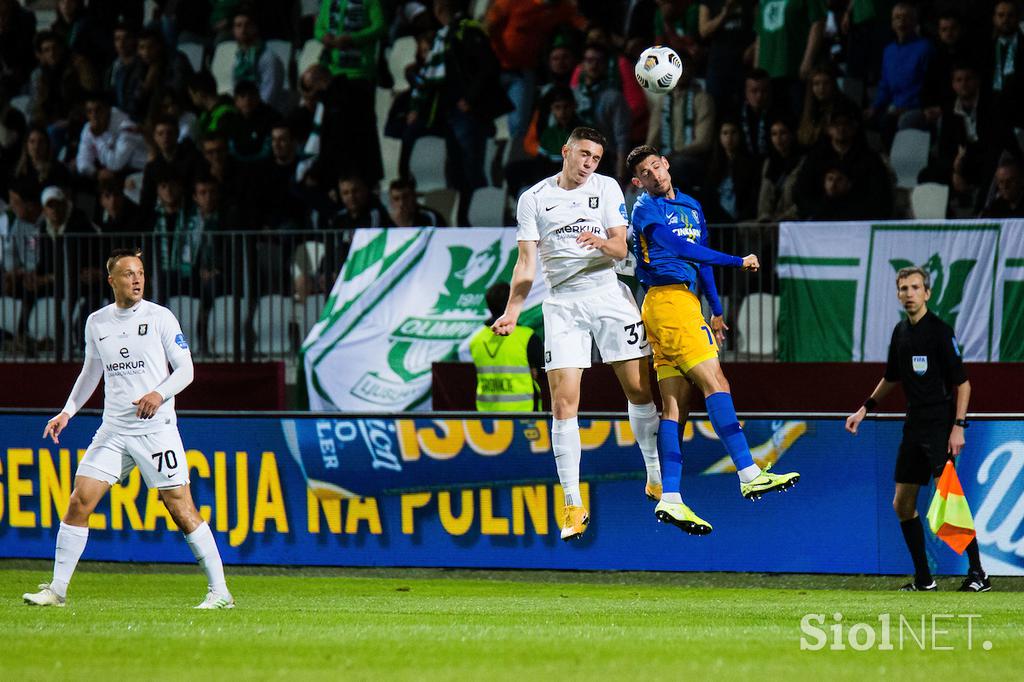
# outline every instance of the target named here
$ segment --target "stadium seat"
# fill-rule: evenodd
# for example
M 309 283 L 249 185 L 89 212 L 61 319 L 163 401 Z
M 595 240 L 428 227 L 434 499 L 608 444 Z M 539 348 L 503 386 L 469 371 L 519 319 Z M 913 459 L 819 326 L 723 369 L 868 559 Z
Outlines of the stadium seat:
M 291 43 L 287 40 L 275 39 L 266 41 L 266 47 L 280 59 L 286 75 L 285 84 L 285 89 L 290 89 L 290 83 L 287 77 L 292 59 L 293 48 Z
M 865 91 L 864 81 L 858 78 L 844 77 L 836 79 L 838 89 L 857 105 L 858 107 L 862 105 L 864 101 Z
M 303 303 L 295 306 L 294 311 L 296 321 L 300 337 L 299 339 L 300 347 L 312 328 L 319 319 L 326 303 L 326 297 L 323 293 L 307 297 Z
M 234 62 L 238 49 L 236 41 L 225 41 L 217 45 L 209 68 L 217 84 L 218 94 L 233 94 L 233 74 Z
M 949 186 L 936 183 L 923 183 L 914 187 L 911 193 L 911 204 L 913 217 L 917 219 L 942 219 L 946 218 L 949 193 Z
M 182 53 L 188 60 L 191 67 L 195 72 L 201 71 L 203 67 L 204 45 L 197 43 L 186 43 L 178 43 L 178 51 Z
M 255 334 L 256 353 L 262 356 L 281 356 L 291 352 L 290 324 L 294 316 L 294 304 L 291 297 L 279 295 L 268 295 L 260 297 L 254 315 L 253 325 Z
M 30 338 L 39 341 L 56 339 L 56 300 L 52 297 L 37 299 L 30 312 L 27 323 L 27 333 Z
M 473 193 L 468 210 L 469 223 L 475 227 L 500 227 L 505 225 L 504 214 L 505 192 L 503 188 L 486 187 L 478 189 Z
M 384 138 L 384 128 L 387 122 L 387 115 L 390 109 L 393 97 L 392 92 L 385 88 L 375 88 L 375 111 L 377 123 L 378 138 Z
M 388 67 L 394 82 L 394 91 L 399 92 L 410 88 L 405 71 L 406 67 L 415 61 L 416 53 L 416 39 L 412 36 L 404 36 L 395 40 L 388 53 Z
M 316 18 L 319 14 L 321 7 L 321 0 L 301 0 L 300 11 L 302 17 L 311 17 Z
M 418 192 L 426 192 L 446 188 L 445 170 L 446 160 L 446 146 L 444 138 L 437 136 L 422 136 L 415 141 L 410 158 L 410 173 L 416 180 Z
M 28 119 L 30 118 L 29 111 L 28 111 L 30 104 L 30 95 L 18 95 L 10 99 L 10 105 L 15 109 L 19 111 Z
M 179 323 L 193 354 L 198 354 L 201 347 L 199 331 L 202 304 L 200 298 L 188 296 L 173 296 L 168 298 L 166 307 L 174 314 Z
M 778 297 L 764 293 L 754 293 L 748 295 L 740 304 L 736 320 L 738 336 L 738 349 L 740 353 L 767 355 L 774 355 L 776 348 L 776 334 L 779 305 Z
M 305 43 L 299 55 L 297 67 L 299 77 L 311 66 L 318 62 L 325 46 L 319 41 L 312 38 Z
M 22 300 L 18 298 L 8 297 L 0 297 L 0 332 L 4 332 L 12 336 L 17 336 L 23 305 Z
M 232 296 L 221 296 L 215 298 L 207 319 L 207 342 L 210 353 L 216 356 L 225 357 L 234 354 L 234 340 L 238 323 L 235 313 L 236 297 Z M 246 305 L 243 300 L 242 311 L 246 311 Z
M 423 193 L 421 200 L 422 204 L 440 213 L 446 224 L 452 225 L 452 216 L 456 215 L 455 209 L 458 199 L 458 193 L 454 190 L 444 188 Z
M 492 3 L 492 0 L 471 0 L 469 16 L 478 21 L 483 21 L 489 8 Z
M 508 115 L 505 114 L 498 117 L 494 120 L 495 131 L 494 138 L 496 140 L 510 140 L 510 131 L 508 121 Z
M 927 165 L 930 146 L 930 132 L 911 129 L 898 131 L 893 141 L 890 156 L 890 162 L 897 176 L 897 187 L 912 188 L 917 184 L 918 173 Z
M 324 243 L 313 240 L 309 240 L 298 245 L 293 256 L 292 269 L 293 280 L 303 276 L 312 275 L 319 272 L 326 248 Z

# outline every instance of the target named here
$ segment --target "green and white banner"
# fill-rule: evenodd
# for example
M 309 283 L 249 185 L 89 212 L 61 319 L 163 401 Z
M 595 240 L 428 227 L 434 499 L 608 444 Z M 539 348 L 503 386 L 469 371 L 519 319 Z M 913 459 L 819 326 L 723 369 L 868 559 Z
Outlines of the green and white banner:
M 900 268 L 916 264 L 930 273 L 933 291 L 927 307 L 954 328 L 967 361 L 1024 361 L 1024 220 L 991 221 L 800 223 L 780 224 L 778 271 L 780 284 L 779 333 L 779 359 L 783 361 L 885 361 L 893 327 L 904 315 L 897 298 L 895 276 Z
M 458 347 L 489 318 L 484 292 L 496 281 L 509 281 L 519 252 L 515 229 L 498 228 L 369 228 L 357 230 L 345 265 L 328 298 L 322 316 L 303 343 L 304 364 L 311 410 L 320 411 L 400 411 L 430 408 L 431 363 L 456 358 Z M 543 279 L 537 277 L 519 323 L 536 328 L 541 325 L 541 306 L 547 292 Z

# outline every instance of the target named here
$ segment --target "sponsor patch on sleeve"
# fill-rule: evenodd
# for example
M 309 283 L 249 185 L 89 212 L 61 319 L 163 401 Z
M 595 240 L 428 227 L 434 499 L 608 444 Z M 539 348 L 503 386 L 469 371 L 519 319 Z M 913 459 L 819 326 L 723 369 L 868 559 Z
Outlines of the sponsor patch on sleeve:
M 621 203 L 619 207 L 619 211 L 625 221 L 626 220 L 628 223 L 629 218 L 627 214 L 626 208 L 626 204 L 625 203 Z
M 180 333 L 175 336 L 175 342 L 181 349 L 188 350 L 189 348 L 188 344 L 183 334 Z

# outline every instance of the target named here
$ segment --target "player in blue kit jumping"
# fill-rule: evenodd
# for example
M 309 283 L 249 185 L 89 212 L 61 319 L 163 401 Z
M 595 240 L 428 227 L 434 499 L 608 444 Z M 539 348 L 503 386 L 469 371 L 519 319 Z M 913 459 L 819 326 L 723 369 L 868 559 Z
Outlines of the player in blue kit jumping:
M 663 493 L 655 512 L 658 520 L 674 524 L 689 534 L 709 534 L 713 527 L 691 511 L 682 501 L 680 491 L 681 468 L 680 426 L 688 414 L 689 379 L 704 395 L 710 421 L 737 468 L 741 495 L 754 501 L 768 491 L 789 489 L 799 481 L 799 473 L 773 474 L 754 463 L 747 441 L 738 420 L 729 387 L 718 360 L 718 342 L 724 341 L 725 324 L 712 270 L 713 265 L 736 267 L 753 272 L 760 268 L 757 256 L 752 254 L 742 258 L 721 253 L 707 247 L 708 230 L 700 203 L 672 186 L 668 161 L 651 146 L 636 147 L 626 158 L 635 186 L 643 190 L 631 213 L 638 278 L 648 291 L 642 307 L 642 317 L 652 348 L 663 408 L 658 435 L 658 449 L 661 456 Z M 712 318 L 710 324 L 702 316 L 699 298 L 701 292 L 711 305 Z

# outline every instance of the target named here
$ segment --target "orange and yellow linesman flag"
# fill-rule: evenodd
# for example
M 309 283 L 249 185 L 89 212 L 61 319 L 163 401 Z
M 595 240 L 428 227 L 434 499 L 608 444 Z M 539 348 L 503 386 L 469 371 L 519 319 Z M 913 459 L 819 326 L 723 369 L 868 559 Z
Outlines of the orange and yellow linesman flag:
M 967 545 L 975 538 L 976 534 L 972 515 L 967 501 L 965 497 L 952 460 L 946 462 L 946 465 L 936 485 L 936 492 L 930 504 L 927 516 L 931 530 L 957 553 L 962 554 Z

